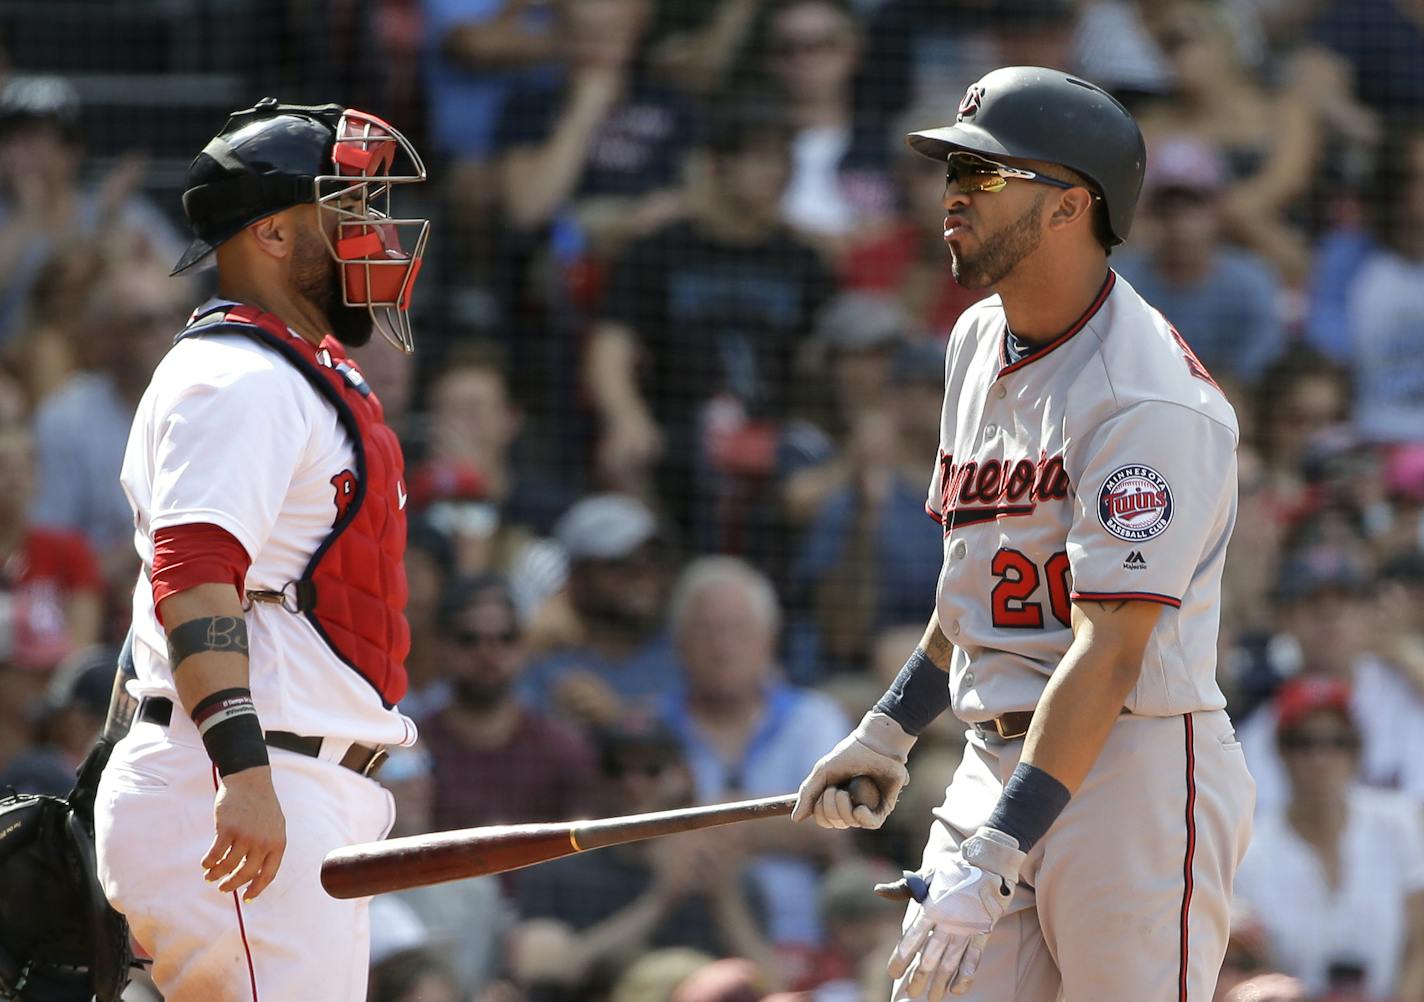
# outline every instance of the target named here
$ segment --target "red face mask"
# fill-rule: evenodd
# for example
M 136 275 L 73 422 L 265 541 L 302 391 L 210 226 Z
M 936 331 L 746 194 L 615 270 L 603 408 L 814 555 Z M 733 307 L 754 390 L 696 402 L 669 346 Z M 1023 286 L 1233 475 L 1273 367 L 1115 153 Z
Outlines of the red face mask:
M 395 346 L 407 354 L 414 350 L 408 309 L 428 238 L 429 220 L 397 218 L 391 210 L 391 193 L 396 186 L 425 181 L 426 173 L 422 160 L 408 140 L 391 125 L 370 114 L 348 108 L 340 121 L 333 150 L 333 174 L 316 177 L 318 207 L 336 214 L 336 228 L 322 227 L 331 253 L 340 265 L 345 305 L 369 307 L 375 327 Z

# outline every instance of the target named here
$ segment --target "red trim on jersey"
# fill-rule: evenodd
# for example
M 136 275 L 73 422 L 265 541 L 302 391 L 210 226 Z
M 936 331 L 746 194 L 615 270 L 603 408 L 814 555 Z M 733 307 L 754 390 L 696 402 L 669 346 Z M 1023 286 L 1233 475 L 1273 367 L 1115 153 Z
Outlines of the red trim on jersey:
M 1100 602 L 1120 600 L 1125 601 L 1144 601 L 1153 602 L 1180 609 L 1181 599 L 1156 593 L 1140 592 L 1082 592 L 1074 590 L 1070 595 L 1070 599 L 1075 601 L 1079 600 Z
M 244 598 L 245 579 L 252 560 L 240 542 L 229 531 L 210 523 L 191 523 L 156 530 L 153 534 L 154 554 L 150 575 L 156 617 L 162 625 L 161 602 L 171 595 L 205 583 L 232 584 L 240 600 Z
M 234 890 L 231 894 L 237 919 L 240 936 L 247 964 L 252 1002 L 258 1002 L 258 995 L 255 974 L 255 967 L 245 928 L 245 923 L 238 892 Z M 215 793 L 219 787 L 219 775 L 215 763 L 212 767 L 212 776 Z
M 925 504 L 925 511 L 928 516 L 933 519 L 936 523 L 943 524 L 943 518 L 941 514 L 930 506 L 927 500 Z
M 1186 843 L 1183 871 L 1184 888 L 1180 913 L 1180 937 L 1179 962 L 1178 1002 L 1188 1002 L 1189 949 L 1189 912 L 1194 885 L 1193 872 L 1194 854 L 1196 841 L 1195 808 L 1196 789 L 1195 778 L 1194 726 L 1192 715 L 1184 713 L 1186 754 L 1186 805 L 1185 809 Z
M 1015 362 L 1009 363 L 1007 353 L 1008 330 L 1006 325 L 1001 344 L 1001 367 L 998 378 L 1019 369 L 1059 348 L 1083 329 L 1104 304 L 1115 284 L 1116 278 L 1115 272 L 1110 269 L 1104 283 L 1089 307 L 1069 329 L 1047 344 Z

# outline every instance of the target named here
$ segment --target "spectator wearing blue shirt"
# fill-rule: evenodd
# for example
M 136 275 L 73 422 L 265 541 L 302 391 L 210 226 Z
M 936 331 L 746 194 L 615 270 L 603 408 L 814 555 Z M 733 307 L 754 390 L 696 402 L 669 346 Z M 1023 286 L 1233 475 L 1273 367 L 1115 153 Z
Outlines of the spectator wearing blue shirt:
M 848 667 L 864 663 L 868 638 L 887 627 L 924 617 L 924 595 L 933 594 L 942 563 L 940 528 L 924 514 L 925 487 L 938 451 L 945 352 L 939 343 L 921 340 L 901 348 L 890 373 L 894 390 L 881 408 L 860 415 L 843 457 L 850 470 L 845 483 L 827 497 L 810 523 L 793 572 L 800 592 L 806 599 L 820 642 L 819 662 Z
M 666 548 L 656 517 L 644 503 L 630 495 L 608 493 L 586 497 L 571 507 L 554 526 L 554 537 L 569 559 L 566 590 L 548 602 L 533 624 L 534 644 L 543 650 L 520 679 L 520 696 L 531 705 L 590 730 L 611 726 L 632 718 L 655 719 L 665 699 L 680 686 L 675 655 L 662 623 L 668 579 Z
M 1222 243 L 1221 194 L 1227 177 L 1218 151 L 1203 142 L 1181 135 L 1164 139 L 1150 149 L 1143 203 L 1152 228 L 1144 247 L 1123 252 L 1114 269 L 1175 326 L 1208 370 L 1217 371 L 1249 384 L 1257 379 L 1286 348 L 1286 336 L 1280 316 L 1282 290 L 1279 278 L 1265 260 L 1254 253 Z
M 1424 441 L 1424 125 L 1417 121 L 1411 128 L 1402 124 L 1386 129 L 1386 139 L 1378 153 L 1376 172 L 1372 185 L 1372 230 L 1378 246 L 1360 266 L 1348 295 L 1346 314 L 1352 345 L 1351 362 L 1355 377 L 1355 424 L 1367 437 L 1380 442 Z
M 796 788 L 805 771 L 837 741 L 848 721 L 836 702 L 824 694 L 788 685 L 781 678 L 774 656 L 782 618 L 780 604 L 770 580 L 746 563 L 733 557 L 714 556 L 697 559 L 683 572 L 671 598 L 670 620 L 682 666 L 683 692 L 666 702 L 666 722 L 681 741 L 701 803 L 777 794 Z M 829 831 L 789 825 L 748 826 L 743 832 L 748 853 L 756 858 L 750 870 L 768 904 L 770 936 L 778 944 L 818 942 L 820 932 L 816 916 L 816 863 L 830 857 L 839 847 Z

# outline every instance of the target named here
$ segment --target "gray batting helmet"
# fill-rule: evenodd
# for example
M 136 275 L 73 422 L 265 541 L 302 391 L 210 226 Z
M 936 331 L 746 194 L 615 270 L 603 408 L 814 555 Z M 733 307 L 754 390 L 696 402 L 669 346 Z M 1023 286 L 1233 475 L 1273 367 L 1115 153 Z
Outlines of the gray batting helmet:
M 1065 166 L 1091 179 L 1101 190 L 1113 243 L 1121 243 L 1129 232 L 1142 183 L 1145 163 L 1145 143 L 1135 120 L 1119 102 L 1099 86 L 1056 70 L 1038 67 L 1004 67 L 988 73 L 969 88 L 959 106 L 955 125 L 912 133 L 906 139 L 914 150 L 932 159 L 944 160 L 955 151 L 1044 161 Z

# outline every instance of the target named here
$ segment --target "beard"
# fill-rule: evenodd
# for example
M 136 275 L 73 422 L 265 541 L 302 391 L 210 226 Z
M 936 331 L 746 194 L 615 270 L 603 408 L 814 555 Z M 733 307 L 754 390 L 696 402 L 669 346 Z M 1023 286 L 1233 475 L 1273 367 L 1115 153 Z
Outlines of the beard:
M 1019 263 L 1039 246 L 1042 236 L 1039 221 L 1040 213 L 1046 194 L 1041 193 L 1023 214 L 996 234 L 991 235 L 982 240 L 977 254 L 971 256 L 951 249 L 951 269 L 955 279 L 964 289 L 980 289 L 993 287 L 1003 280 Z
M 512 679 L 455 678 L 453 685 L 453 696 L 456 703 L 462 708 L 473 711 L 487 711 L 503 703 L 512 689 Z
M 339 263 L 333 259 L 324 241 L 299 230 L 296 241 L 294 263 L 294 282 L 297 292 L 318 308 L 327 319 L 333 337 L 347 347 L 362 347 L 370 341 L 373 329 L 373 319 L 369 307 L 346 305 Z

